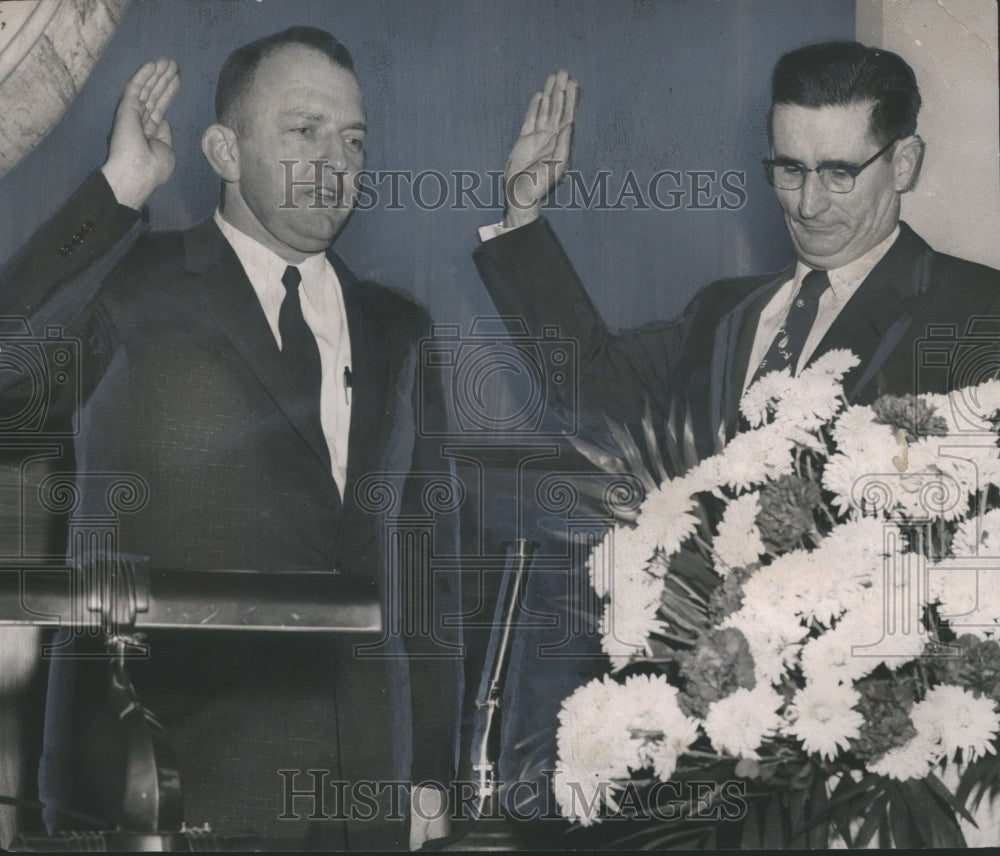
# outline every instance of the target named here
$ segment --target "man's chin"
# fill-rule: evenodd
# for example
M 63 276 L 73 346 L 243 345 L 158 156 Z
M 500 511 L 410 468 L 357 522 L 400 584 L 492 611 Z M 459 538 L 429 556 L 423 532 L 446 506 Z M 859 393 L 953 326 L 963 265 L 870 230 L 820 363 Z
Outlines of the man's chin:
M 819 234 L 815 232 L 804 234 L 800 232 L 794 232 L 791 237 L 799 258 L 811 266 L 821 268 L 838 267 L 838 261 L 845 248 L 843 241 L 833 234 Z

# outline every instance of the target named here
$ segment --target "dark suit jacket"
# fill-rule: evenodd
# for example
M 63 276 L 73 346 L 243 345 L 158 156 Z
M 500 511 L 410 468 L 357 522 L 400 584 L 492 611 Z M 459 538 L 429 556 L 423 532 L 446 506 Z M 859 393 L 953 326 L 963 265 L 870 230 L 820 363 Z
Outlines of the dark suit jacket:
M 430 331 L 428 315 L 411 301 L 372 283 L 359 283 L 337 256 L 329 254 L 342 284 L 351 338 L 353 389 L 346 496 L 342 498 L 322 454 L 323 439 L 299 419 L 271 330 L 233 250 L 210 219 L 185 232 L 143 234 L 122 259 L 107 254 L 139 217 L 116 204 L 101 174 L 94 174 L 5 271 L 0 309 L 45 323 L 58 322 L 81 341 L 82 385 L 78 396 L 63 395 L 55 404 L 77 417 L 78 518 L 114 515 L 119 549 L 165 569 L 315 570 L 378 577 L 388 623 L 391 597 L 415 590 L 430 603 L 430 578 L 399 579 L 400 569 L 388 558 L 386 527 L 392 515 L 423 515 L 417 474 L 447 471 L 446 465 L 417 431 L 418 408 L 434 408 L 424 419 L 444 418 L 438 389 L 418 382 L 417 342 Z M 423 658 L 413 663 L 413 740 L 407 738 L 410 702 L 398 638 L 382 648 L 398 657 L 359 658 L 351 646 L 366 639 L 216 632 L 151 638 L 153 662 L 133 669 L 144 700 L 160 716 L 178 747 L 189 822 L 258 829 L 273 839 L 294 842 L 304 834 L 290 821 L 279 821 L 286 785 L 278 770 L 330 769 L 330 779 L 447 780 L 452 766 L 458 667 Z M 113 727 L 101 721 L 103 677 L 78 665 L 74 747 L 110 744 Z M 87 799 L 114 767 L 85 752 L 77 758 L 75 799 Z M 366 474 L 384 474 L 396 503 L 380 509 L 364 488 Z M 313 841 L 327 847 L 343 844 L 340 823 L 313 823 Z M 417 631 L 405 643 L 408 651 L 439 655 L 445 648 Z M 434 609 L 446 611 L 455 586 L 436 574 Z M 123 473 L 137 493 L 123 504 L 111 485 Z M 377 824 L 361 823 L 351 843 L 393 843 L 385 838 L 365 838 Z M 413 745 L 413 771 L 398 763 Z M 405 839 L 403 824 L 395 823 L 395 844 Z M 304 771 L 294 788 L 311 788 Z M 300 798 L 298 815 L 312 811 Z
M 716 281 L 700 290 L 680 318 L 615 335 L 606 328 L 549 225 L 541 220 L 483 243 L 474 254 L 480 274 L 501 314 L 523 318 L 536 333 L 542 324 L 560 325 L 562 336 L 576 339 L 579 348 L 580 408 L 584 422 L 599 413 L 632 425 L 639 422 L 648 397 L 656 425 L 670 420 L 676 430 L 687 420 L 693 429 L 700 458 L 713 453 L 738 429 L 739 401 L 760 313 L 779 286 L 793 275 L 792 266 L 777 274 Z M 846 379 L 846 391 L 851 401 L 867 402 L 884 393 L 939 392 L 985 379 L 981 372 L 997 370 L 996 320 L 982 317 L 1000 315 L 1000 271 L 935 252 L 903 222 L 900 235 L 855 293 L 816 349 L 817 355 L 834 348 L 849 348 L 862 360 Z M 924 356 L 931 349 L 939 356 L 930 361 Z M 562 390 L 553 384 L 549 392 L 556 395 Z

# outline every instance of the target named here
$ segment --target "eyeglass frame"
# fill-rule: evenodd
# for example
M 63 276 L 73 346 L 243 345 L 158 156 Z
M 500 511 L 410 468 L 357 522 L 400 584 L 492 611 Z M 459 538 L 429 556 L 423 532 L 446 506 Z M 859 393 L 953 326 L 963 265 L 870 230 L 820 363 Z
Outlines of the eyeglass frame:
M 896 137 L 862 164 L 854 164 L 849 162 L 834 160 L 820 162 L 815 168 L 807 168 L 802 162 L 784 158 L 762 160 L 768 182 L 773 188 L 783 190 L 797 190 L 804 186 L 806 175 L 811 172 L 816 172 L 825 188 L 831 192 L 843 195 L 852 192 L 855 187 L 857 177 L 866 169 L 892 148 L 895 143 L 899 141 L 900 137 Z M 775 185 L 773 177 L 773 168 L 777 166 L 797 166 L 801 168 L 801 183 L 796 187 L 788 187 L 780 188 Z M 851 187 L 846 190 L 836 190 L 830 187 L 823 179 L 823 170 L 832 168 L 839 169 L 850 175 L 852 180 Z

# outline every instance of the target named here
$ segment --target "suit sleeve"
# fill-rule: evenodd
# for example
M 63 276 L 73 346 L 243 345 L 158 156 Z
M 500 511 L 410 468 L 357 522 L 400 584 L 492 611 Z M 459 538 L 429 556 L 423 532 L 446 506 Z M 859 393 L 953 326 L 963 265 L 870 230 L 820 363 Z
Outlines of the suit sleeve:
M 147 227 L 143 213 L 119 204 L 102 173 L 92 173 L 50 220 L 43 224 L 0 270 L 0 334 L 14 341 L 49 337 L 53 330 L 60 336 L 75 340 L 81 345 L 81 389 L 72 388 L 73 395 L 64 401 L 59 388 L 52 400 L 53 414 L 73 408 L 100 376 L 111 349 L 99 315 L 90 310 L 104 280 Z M 23 397 L 38 391 L 21 388 L 32 379 L 22 372 L 6 372 L 0 383 L 4 410 L 16 409 Z
M 98 274 L 107 272 L 110 265 L 121 257 L 145 226 L 143 213 L 119 204 L 103 175 L 98 171 L 90 175 L 55 215 L 42 225 L 5 265 L 0 273 L 0 315 L 32 318 L 54 300 L 62 300 L 67 310 L 61 313 L 57 310 L 48 314 L 70 316 L 79 313 L 99 285 Z M 72 280 L 75 298 L 62 294 Z M 74 317 L 63 317 L 64 323 L 71 323 Z
M 553 231 L 542 219 L 506 233 L 483 243 L 473 255 L 483 282 L 514 336 L 520 323 L 531 337 L 544 338 L 546 326 L 558 328 L 558 335 L 575 343 L 578 378 L 576 387 L 547 384 L 550 405 L 566 412 L 577 406 L 586 417 L 605 415 L 618 421 L 637 422 L 648 397 L 655 412 L 666 412 L 671 391 L 671 376 L 681 352 L 687 325 L 682 321 L 655 324 L 617 334 L 608 330 Z

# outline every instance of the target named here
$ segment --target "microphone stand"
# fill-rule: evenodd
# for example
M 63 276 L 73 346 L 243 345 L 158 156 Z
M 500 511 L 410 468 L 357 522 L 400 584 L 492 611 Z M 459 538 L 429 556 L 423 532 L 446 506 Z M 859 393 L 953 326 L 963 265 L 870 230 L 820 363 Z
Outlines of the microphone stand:
M 0 568 L 0 623 L 57 626 L 99 625 L 111 658 L 109 673 L 110 699 L 125 737 L 124 795 L 121 825 L 114 830 L 60 832 L 53 835 L 18 835 L 7 845 L 11 852 L 241 852 L 264 849 L 264 840 L 251 831 L 213 832 L 209 825 L 194 829 L 184 824 L 180 773 L 162 725 L 142 703 L 127 671 L 127 660 L 148 650 L 139 628 L 162 627 L 340 631 L 381 630 L 381 613 L 375 582 L 369 577 L 320 573 L 263 573 L 248 571 L 187 572 L 152 571 L 130 562 L 116 561 L 83 570 Z
M 523 602 L 526 573 L 538 544 L 519 538 L 508 550 L 508 559 L 500 584 L 481 680 L 476 699 L 476 713 L 472 744 L 473 759 L 472 770 L 477 776 L 477 795 L 472 817 L 465 821 L 464 828 L 449 836 L 427 842 L 421 849 L 429 851 L 504 850 L 518 849 L 508 826 L 490 827 L 489 822 L 502 820 L 498 766 L 501 744 L 503 684 L 509 660 L 511 640 L 517 617 Z

